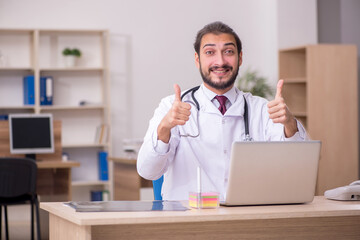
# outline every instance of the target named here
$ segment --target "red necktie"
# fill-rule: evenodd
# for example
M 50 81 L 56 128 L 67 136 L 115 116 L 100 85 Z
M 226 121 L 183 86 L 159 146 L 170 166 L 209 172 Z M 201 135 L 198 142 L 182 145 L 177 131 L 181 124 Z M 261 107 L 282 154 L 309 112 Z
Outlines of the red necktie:
M 225 96 L 215 96 L 215 97 L 218 101 L 220 104 L 219 108 L 218 108 L 220 112 L 224 115 L 227 109 L 226 108 L 225 104 L 227 100 L 227 97 Z

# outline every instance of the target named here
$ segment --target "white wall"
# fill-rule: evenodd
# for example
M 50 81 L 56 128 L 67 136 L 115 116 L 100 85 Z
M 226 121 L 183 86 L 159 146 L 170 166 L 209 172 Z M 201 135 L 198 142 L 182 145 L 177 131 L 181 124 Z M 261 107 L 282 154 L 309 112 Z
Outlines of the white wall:
M 314 44 L 318 43 L 317 24 L 317 2 L 314 0 L 278 0 L 278 15 L 277 13 L 278 21 L 278 43 L 279 49 L 310 44 Z
M 281 22 L 280 29 L 301 29 L 302 38 L 295 42 L 288 36 L 284 38 L 284 31 L 278 31 L 277 16 L 279 2 L 275 0 L 225 0 L 221 1 L 211 0 L 186 0 L 178 1 L 156 0 L 140 0 L 136 1 L 124 0 L 36 0 L 28 1 L 0 0 L 0 28 L 108 28 L 112 34 L 127 34 L 130 40 L 127 44 L 127 79 L 118 76 L 118 70 L 116 65 L 112 64 L 112 77 L 113 141 L 114 155 L 118 156 L 122 153 L 121 144 L 123 138 L 143 138 L 150 119 L 161 98 L 173 93 L 173 84 L 177 83 L 184 89 L 200 84 L 202 80 L 194 63 L 194 51 L 192 45 L 197 31 L 209 22 L 220 20 L 230 25 L 239 35 L 243 42 L 244 60 L 240 73 L 249 66 L 257 70 L 275 86 L 278 68 L 277 58 L 278 44 L 301 44 L 308 43 L 307 38 L 314 42 L 313 29 L 316 25 L 315 0 L 294 0 L 298 6 L 304 6 L 307 16 L 302 25 L 299 19 L 296 25 L 289 21 Z M 283 17 L 304 19 L 301 12 L 280 0 L 281 7 L 279 12 L 283 13 L 286 8 L 290 8 L 289 14 Z M 119 47 L 116 52 L 112 52 L 111 60 L 116 63 L 121 62 L 116 59 L 124 53 Z

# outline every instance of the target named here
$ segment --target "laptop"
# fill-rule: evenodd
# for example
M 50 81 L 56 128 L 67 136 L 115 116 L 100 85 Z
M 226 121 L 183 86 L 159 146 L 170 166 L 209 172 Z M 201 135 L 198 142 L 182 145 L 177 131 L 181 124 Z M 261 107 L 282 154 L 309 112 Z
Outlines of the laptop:
M 321 142 L 317 141 L 283 142 L 234 142 L 232 146 L 230 169 L 225 201 L 221 202 L 221 205 L 229 206 L 242 205 L 290 204 L 311 202 L 314 198 L 320 154 Z

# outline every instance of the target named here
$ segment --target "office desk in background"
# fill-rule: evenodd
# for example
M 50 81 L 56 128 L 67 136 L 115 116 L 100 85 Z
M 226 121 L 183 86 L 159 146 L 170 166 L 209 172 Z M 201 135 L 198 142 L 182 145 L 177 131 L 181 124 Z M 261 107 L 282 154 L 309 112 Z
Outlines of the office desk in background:
M 68 161 L 65 162 L 61 161 L 37 161 L 38 172 L 37 181 L 37 194 L 41 196 L 46 196 L 45 200 L 48 201 L 54 200 L 55 201 L 70 201 L 72 196 L 71 187 L 71 173 L 72 167 L 80 167 L 80 162 Z
M 114 163 L 114 172 L 113 170 L 114 178 L 113 176 L 114 182 L 114 200 L 140 200 L 140 189 L 143 188 L 152 187 L 152 181 L 147 180 L 143 178 L 137 173 L 136 164 L 136 159 L 117 158 L 113 157 L 107 158 Z
M 38 154 L 36 162 L 38 167 L 37 182 L 37 194 L 40 195 L 40 201 L 44 200 L 47 201 L 70 201 L 72 196 L 71 189 L 71 171 L 72 167 L 79 167 L 80 163 L 72 161 L 65 162 L 61 161 L 62 157 L 62 149 L 61 136 L 62 128 L 61 121 L 54 120 L 53 124 L 54 130 L 54 153 Z M 0 157 L 18 157 L 23 158 L 24 154 L 10 154 L 9 125 L 8 121 L 0 121 Z
M 120 239 L 236 239 L 347 239 L 360 239 L 360 202 L 344 202 L 327 200 L 323 197 L 316 197 L 311 204 L 259 206 L 233 207 L 221 207 L 217 209 L 194 209 L 182 212 L 110 212 L 80 213 L 62 203 L 40 203 L 40 207 L 50 213 L 50 240 L 62 239 L 91 240 L 99 239 L 103 240 Z

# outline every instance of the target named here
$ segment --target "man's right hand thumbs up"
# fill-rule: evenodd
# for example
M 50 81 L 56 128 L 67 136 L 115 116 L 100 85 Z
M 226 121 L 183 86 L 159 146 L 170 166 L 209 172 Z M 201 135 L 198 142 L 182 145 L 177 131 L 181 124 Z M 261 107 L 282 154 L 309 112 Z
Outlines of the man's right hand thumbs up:
M 175 97 L 175 101 L 181 102 L 181 90 L 178 84 L 174 84 Z
M 174 84 L 175 98 L 172 107 L 164 117 L 160 123 L 157 130 L 158 135 L 158 139 L 164 142 L 164 143 L 168 143 L 170 139 L 171 131 L 172 128 L 178 125 L 185 125 L 185 124 L 189 119 L 191 112 L 190 110 L 191 108 L 190 104 L 181 101 L 181 90 L 179 86 L 180 85 Z

